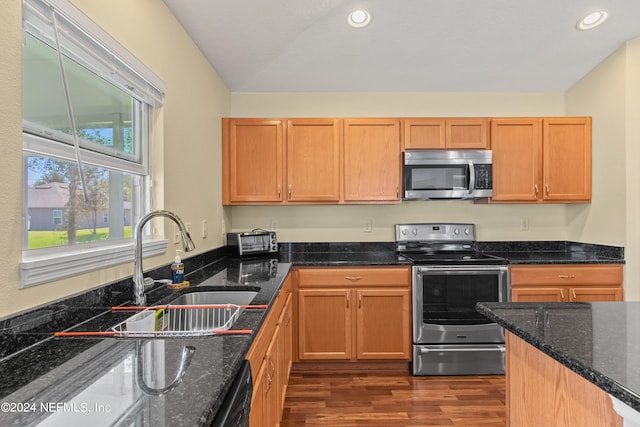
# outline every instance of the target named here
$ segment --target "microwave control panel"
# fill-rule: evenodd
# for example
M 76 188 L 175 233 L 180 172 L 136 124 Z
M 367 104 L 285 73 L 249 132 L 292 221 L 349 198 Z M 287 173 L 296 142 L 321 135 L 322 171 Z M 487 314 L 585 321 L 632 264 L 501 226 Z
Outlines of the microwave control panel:
M 492 164 L 475 164 L 475 189 L 492 189 Z

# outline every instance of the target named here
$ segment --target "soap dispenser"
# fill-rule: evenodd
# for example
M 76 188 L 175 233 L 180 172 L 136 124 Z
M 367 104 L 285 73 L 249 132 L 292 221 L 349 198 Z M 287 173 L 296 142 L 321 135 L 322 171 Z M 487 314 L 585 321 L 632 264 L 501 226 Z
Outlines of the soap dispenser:
M 176 254 L 174 262 L 171 266 L 171 278 L 173 284 L 181 284 L 184 280 L 184 264 L 181 260 L 179 253 L 183 251 L 176 250 Z

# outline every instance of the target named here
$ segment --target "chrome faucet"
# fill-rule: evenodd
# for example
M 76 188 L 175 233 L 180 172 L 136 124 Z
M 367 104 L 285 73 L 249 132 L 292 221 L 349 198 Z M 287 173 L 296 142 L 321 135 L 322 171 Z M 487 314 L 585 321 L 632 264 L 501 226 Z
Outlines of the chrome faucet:
M 141 306 L 146 304 L 145 285 L 153 285 L 153 279 L 143 277 L 142 260 L 142 229 L 147 222 L 154 217 L 159 216 L 167 217 L 175 222 L 178 227 L 182 242 L 183 248 L 187 253 L 195 249 L 195 245 L 192 240 L 182 220 L 175 214 L 169 211 L 163 210 L 157 210 L 144 215 L 138 222 L 136 226 L 134 235 L 135 245 L 134 273 L 133 278 L 133 304 Z

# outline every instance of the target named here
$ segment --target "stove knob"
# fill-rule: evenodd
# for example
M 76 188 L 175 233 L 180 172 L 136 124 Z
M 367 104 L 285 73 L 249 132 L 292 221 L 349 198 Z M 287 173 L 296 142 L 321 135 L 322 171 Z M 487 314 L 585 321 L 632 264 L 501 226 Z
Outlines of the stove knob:
M 401 231 L 402 236 L 403 235 L 406 235 L 407 234 L 407 230 L 403 228 Z
M 468 235 L 470 234 L 470 229 L 466 228 L 464 231 L 465 234 Z
M 454 229 L 453 231 L 455 235 L 459 235 L 460 231 L 458 228 L 454 228 Z
M 418 233 L 418 229 L 417 228 L 413 228 L 412 230 L 412 234 L 415 235 L 419 234 Z

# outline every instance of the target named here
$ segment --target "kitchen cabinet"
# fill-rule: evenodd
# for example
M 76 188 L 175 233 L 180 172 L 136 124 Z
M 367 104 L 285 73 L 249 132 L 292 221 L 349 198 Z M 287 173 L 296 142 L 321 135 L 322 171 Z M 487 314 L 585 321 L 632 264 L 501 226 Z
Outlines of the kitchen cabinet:
M 344 142 L 345 146 L 344 161 L 344 202 L 400 202 L 401 161 L 400 119 L 345 119 L 344 123 L 345 133 Z
M 291 306 L 292 302 L 291 285 L 292 280 L 290 275 L 285 281 L 281 290 L 245 358 L 250 361 L 254 382 L 250 416 L 250 427 L 271 427 L 279 424 L 281 418 L 286 390 L 292 363 L 292 339 Z
M 400 155 L 400 119 L 335 119 L 329 118 L 307 119 L 234 119 L 224 118 L 223 126 L 223 204 L 321 204 L 360 203 L 400 203 L 401 160 Z
M 289 119 L 287 124 L 286 153 L 287 151 L 286 182 L 287 195 L 285 199 L 289 202 L 339 202 L 341 194 L 341 172 L 340 168 L 342 151 L 342 121 L 335 119 Z
M 562 265 L 510 265 L 512 296 L 512 301 L 517 302 L 582 302 L 605 301 L 623 301 L 623 270 L 621 265 L 592 265 L 564 264 Z
M 410 356 L 411 337 L 410 314 L 410 269 L 406 267 L 344 267 L 340 268 L 301 268 L 298 272 L 298 360 L 374 360 L 389 359 L 408 360 Z
M 412 149 L 489 149 L 489 120 L 484 118 L 409 118 L 403 120 L 403 129 L 404 133 L 403 148 L 407 150 Z
M 283 121 L 275 119 L 223 119 L 223 159 L 222 163 L 223 179 L 223 204 L 262 203 L 280 203 L 283 199 L 282 193 L 284 166 L 283 148 L 284 150 Z
M 493 154 L 493 196 L 490 202 L 521 203 L 554 203 L 591 202 L 591 117 L 558 117 L 556 118 L 511 118 L 491 119 L 491 147 Z

